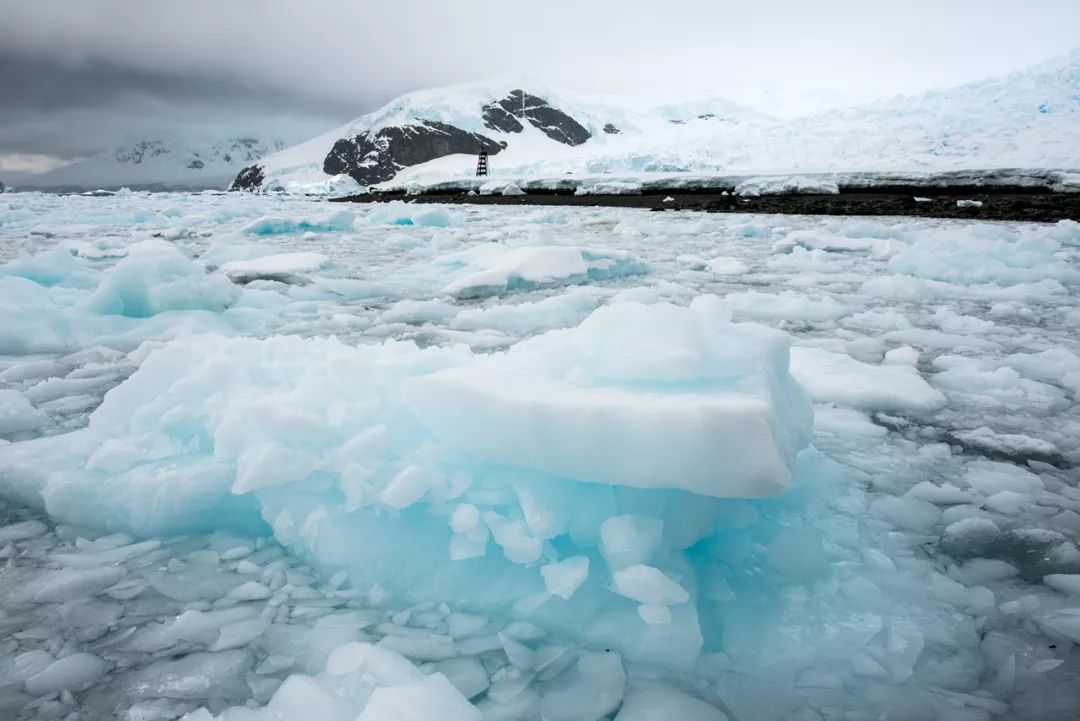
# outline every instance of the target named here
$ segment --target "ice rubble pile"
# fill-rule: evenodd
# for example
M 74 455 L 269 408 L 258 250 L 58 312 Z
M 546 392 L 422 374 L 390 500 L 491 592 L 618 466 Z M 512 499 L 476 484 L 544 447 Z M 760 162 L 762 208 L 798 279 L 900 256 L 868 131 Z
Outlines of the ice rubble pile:
M 150 317 L 167 311 L 186 310 L 204 310 L 219 312 L 230 306 L 240 295 L 235 286 L 224 276 L 205 273 L 203 268 L 189 259 L 184 253 L 165 241 L 149 240 L 134 245 L 125 257 L 106 273 L 89 303 L 89 309 L 100 314 L 133 317 Z
M 315 559 L 323 569 L 347 569 L 355 584 L 381 584 L 396 597 L 412 601 L 457 598 L 485 611 L 533 617 L 537 622 L 650 662 L 691 665 L 705 644 L 720 644 L 718 631 L 698 624 L 699 610 L 726 581 L 719 566 L 699 560 L 695 549 L 733 526 L 766 546 L 777 531 L 777 519 L 762 519 L 741 499 L 775 497 L 790 486 L 798 451 L 810 441 L 810 401 L 788 373 L 788 336 L 753 324 L 733 324 L 719 298 L 703 295 L 688 307 L 623 303 L 601 308 L 575 328 L 548 332 L 502 353 L 477 357 L 465 347 L 420 349 L 404 341 L 352 348 L 331 339 L 197 337 L 152 350 L 132 377 L 108 394 L 83 432 L 21 443 L 4 455 L 5 494 L 42 504 L 57 518 L 149 534 L 205 528 L 259 528 L 261 516 L 282 542 Z
M 0 587 L 5 635 L 0 641 L 0 714 L 5 718 L 64 719 L 77 710 L 81 718 L 116 718 L 124 721 L 221 720 L 270 721 L 317 718 L 323 721 L 399 721 L 407 719 L 466 721 L 536 717 L 574 721 L 599 718 L 618 709 L 619 721 L 641 721 L 662 710 L 691 721 L 728 721 L 723 711 L 672 685 L 634 676 L 616 653 L 581 650 L 525 621 L 505 622 L 434 602 L 401 608 L 377 587 L 368 592 L 349 587 L 345 572 L 324 578 L 268 540 L 221 532 L 139 541 L 124 533 L 105 534 L 74 525 L 51 526 L 0 504 L 0 555 L 7 560 Z M 416 638 L 453 638 L 457 657 L 431 659 Z
M 0 308 L 6 319 L 0 330 L 0 353 L 11 354 L 69 352 L 100 345 L 132 349 L 145 339 L 180 332 L 186 325 L 203 330 L 224 328 L 221 314 L 241 297 L 239 289 L 222 274 L 207 274 L 203 265 L 192 260 L 174 245 L 154 238 L 131 245 L 107 271 L 61 247 L 0 266 Z

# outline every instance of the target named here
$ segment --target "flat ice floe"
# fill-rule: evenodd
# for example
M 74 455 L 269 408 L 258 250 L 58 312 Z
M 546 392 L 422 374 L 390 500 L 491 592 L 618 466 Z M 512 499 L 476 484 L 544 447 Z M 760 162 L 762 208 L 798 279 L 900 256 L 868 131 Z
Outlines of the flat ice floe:
M 307 252 L 294 252 L 226 262 L 221 267 L 222 272 L 231 280 L 238 283 L 245 283 L 257 280 L 269 280 L 290 283 L 306 282 L 304 275 L 318 270 L 327 264 L 328 258 L 324 254 Z
M 504 294 L 509 291 L 534 289 L 558 285 L 569 285 L 647 273 L 647 266 L 630 253 L 570 246 L 508 247 L 499 243 L 488 243 L 474 246 L 462 251 L 437 258 L 435 264 L 444 268 L 455 277 L 443 290 L 445 294 L 458 298 L 472 298 Z
M 405 203 L 334 210 L 319 202 L 244 195 L 128 195 L 100 198 L 4 195 L 0 201 L 0 546 L 0 715 L 21 718 L 221 719 L 384 718 L 793 721 L 865 718 L 1068 718 L 1080 702 L 1080 579 L 1078 226 L 650 213 L 618 210 L 419 206 Z

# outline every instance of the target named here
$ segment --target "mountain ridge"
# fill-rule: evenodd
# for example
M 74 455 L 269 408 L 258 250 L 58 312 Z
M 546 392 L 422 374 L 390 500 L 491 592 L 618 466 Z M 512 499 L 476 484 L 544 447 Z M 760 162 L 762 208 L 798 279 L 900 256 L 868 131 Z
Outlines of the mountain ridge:
M 250 134 L 221 139 L 196 139 L 177 137 L 148 138 L 125 144 L 91 157 L 39 175 L 27 177 L 19 186 L 25 188 L 59 189 L 63 188 L 82 189 L 106 188 L 119 186 L 146 187 L 222 188 L 232 181 L 239 170 L 271 153 L 285 149 L 288 145 L 286 140 L 279 138 L 264 140 Z
M 631 108 L 594 96 L 573 95 L 506 79 L 423 90 L 406 94 L 328 133 L 258 161 L 259 174 L 246 167 L 248 181 L 258 175 L 259 182 L 234 182 L 233 189 L 318 193 L 385 183 L 460 178 L 471 174 L 476 163 L 468 157 L 482 148 L 499 157 L 491 163 L 493 175 L 507 177 L 561 176 L 567 173 L 790 173 L 860 171 L 934 172 L 980 168 L 1080 168 L 1080 56 L 1078 52 L 1000 77 L 789 119 L 776 119 L 722 98 L 697 98 L 683 102 Z M 434 146 L 433 136 L 460 134 L 456 141 Z

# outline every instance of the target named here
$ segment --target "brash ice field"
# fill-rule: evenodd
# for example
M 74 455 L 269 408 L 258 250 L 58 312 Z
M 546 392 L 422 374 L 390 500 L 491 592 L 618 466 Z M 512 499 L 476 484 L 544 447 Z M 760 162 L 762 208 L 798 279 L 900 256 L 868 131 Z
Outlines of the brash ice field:
M 477 719 L 815 721 L 822 719 L 1069 719 L 1080 705 L 1080 405 L 1080 225 L 649 212 L 640 210 L 372 204 L 343 208 L 305 199 L 232 193 L 120 194 L 110 197 L 0 194 L 0 702 L 3 718 L 227 721 Z

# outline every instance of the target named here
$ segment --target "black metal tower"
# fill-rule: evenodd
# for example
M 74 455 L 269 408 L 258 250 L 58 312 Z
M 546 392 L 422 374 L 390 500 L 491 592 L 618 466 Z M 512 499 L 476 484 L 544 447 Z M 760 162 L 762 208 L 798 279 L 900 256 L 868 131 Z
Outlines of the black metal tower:
M 479 154 L 476 172 L 476 177 L 487 176 L 488 174 L 488 154 L 485 150 L 481 150 Z

